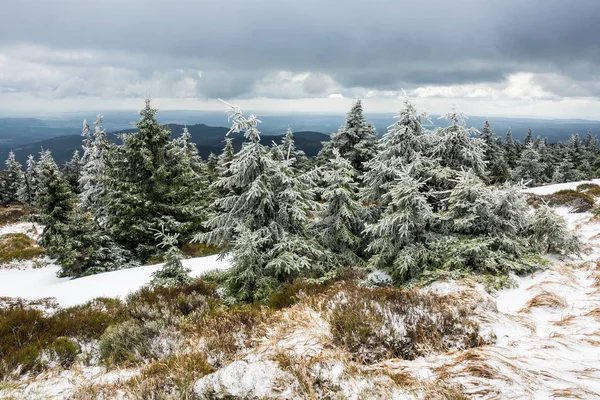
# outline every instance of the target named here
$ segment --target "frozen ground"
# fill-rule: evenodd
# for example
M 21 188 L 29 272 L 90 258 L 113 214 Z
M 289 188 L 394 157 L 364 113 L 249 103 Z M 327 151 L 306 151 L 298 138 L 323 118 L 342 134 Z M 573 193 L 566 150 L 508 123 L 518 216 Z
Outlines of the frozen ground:
M 567 208 L 557 208 L 557 212 L 564 217 L 571 229 L 579 234 L 588 246 L 588 251 L 579 259 L 552 259 L 548 269 L 530 276 L 516 279 L 519 287 L 499 292 L 495 297 L 486 293 L 480 285 L 471 281 L 434 283 L 429 290 L 445 293 L 459 293 L 462 300 L 470 304 L 481 326 L 483 336 L 493 338 L 490 345 L 410 361 L 391 359 L 367 367 L 352 365 L 342 357 L 336 360 L 335 351 L 330 345 L 329 330 L 325 321 L 307 308 L 295 307 L 285 312 L 284 316 L 295 324 L 273 327 L 257 348 L 252 350 L 240 360 L 197 382 L 196 389 L 226 387 L 233 393 L 266 395 L 277 378 L 280 383 L 290 379 L 272 364 L 273 354 L 291 353 L 313 364 L 324 382 L 338 382 L 343 398 L 358 399 L 367 387 L 381 392 L 381 398 L 407 399 L 427 397 L 425 388 L 443 380 L 457 386 L 470 398 L 485 399 L 539 399 L 564 398 L 593 399 L 600 398 L 600 266 L 596 263 L 600 256 L 600 219 L 589 213 L 571 214 Z M 55 278 L 56 265 L 40 270 L 31 269 L 0 271 L 0 296 L 17 296 L 31 299 L 52 296 L 64 305 L 80 303 L 97 296 L 122 296 L 146 283 L 157 266 L 119 271 L 71 281 Z M 44 393 L 51 398 L 67 398 L 73 387 L 98 381 L 125 380 L 136 374 L 135 370 L 105 371 L 98 366 L 80 371 L 49 371 L 34 379 L 24 380 L 15 388 L 15 398 L 38 398 L 29 394 Z M 215 256 L 184 262 L 197 274 L 210 269 L 227 267 L 227 263 L 217 261 Z M 527 192 L 544 194 L 575 187 L 582 182 L 531 188 Z M 411 386 L 386 390 L 392 383 L 388 376 L 411 376 Z

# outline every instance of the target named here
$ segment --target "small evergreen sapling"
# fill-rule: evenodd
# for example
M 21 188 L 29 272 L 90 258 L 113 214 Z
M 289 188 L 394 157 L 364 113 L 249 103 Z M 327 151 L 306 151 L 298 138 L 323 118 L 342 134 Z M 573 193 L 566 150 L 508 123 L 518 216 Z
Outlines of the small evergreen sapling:
M 36 200 L 36 196 L 39 190 L 37 177 L 36 170 L 37 169 L 36 162 L 33 155 L 29 155 L 26 164 L 26 168 L 23 174 L 22 173 L 22 178 L 17 195 L 20 202 L 25 205 L 30 207 L 34 205 Z
M 181 262 L 182 255 L 178 247 L 178 242 L 179 234 L 169 234 L 162 231 L 158 231 L 155 236 L 156 240 L 160 242 L 159 247 L 166 250 L 164 258 L 165 262 L 162 268 L 152 274 L 152 279 L 149 286 L 156 287 L 168 287 L 170 288 L 183 286 L 191 283 L 192 279 L 189 274 L 192 271 L 188 268 L 185 268 Z

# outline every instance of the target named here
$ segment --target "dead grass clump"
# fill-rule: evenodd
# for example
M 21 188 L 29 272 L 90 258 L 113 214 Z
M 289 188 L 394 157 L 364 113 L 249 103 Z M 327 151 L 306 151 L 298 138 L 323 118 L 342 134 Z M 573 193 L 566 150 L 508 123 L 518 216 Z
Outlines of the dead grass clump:
M 554 293 L 546 291 L 543 291 L 528 301 L 525 308 L 520 312 L 530 312 L 532 308 L 549 308 L 556 309 L 565 308 L 569 305 L 564 298 Z
M 595 184 L 591 183 L 585 183 L 577 186 L 576 189 L 577 191 L 586 193 L 586 194 L 597 197 L 600 197 L 600 185 Z
M 69 400 L 86 400 L 109 399 L 131 399 L 132 397 L 126 395 L 123 389 L 115 384 L 94 384 L 90 385 L 84 385 L 79 387 L 69 396 Z
M 424 293 L 417 290 L 407 290 L 386 288 L 372 289 L 345 286 L 334 293 L 328 294 L 330 300 L 325 304 L 328 311 L 328 320 L 334 343 L 347 349 L 358 362 L 369 363 L 388 358 L 413 359 L 417 357 L 454 350 L 475 347 L 485 343 L 479 335 L 479 326 L 471 317 L 471 309 L 463 305 L 453 296 L 441 296 L 431 293 Z
M 13 233 L 11 234 L 7 234 L 0 237 L 0 263 L 6 263 L 15 260 L 19 260 L 19 261 L 32 259 L 43 255 L 45 251 L 35 243 L 35 241 L 28 236 L 22 233 Z
M 547 195 L 529 195 L 527 199 L 528 204 L 537 208 L 540 205 L 545 203 L 552 207 L 562 206 L 571 207 L 575 213 L 579 213 L 589 211 L 594 207 L 595 201 L 594 197 L 589 194 L 580 192 L 576 190 L 566 189 Z
M 23 217 L 30 214 L 30 209 L 23 207 L 0 207 L 0 226 L 3 226 L 16 223 L 22 220 Z
M 127 384 L 132 395 L 137 399 L 186 399 L 193 398 L 193 386 L 196 381 L 206 375 L 215 371 L 208 363 L 204 354 L 198 353 L 186 353 L 165 358 L 151 363 L 143 368 L 140 375 L 130 380 Z
M 186 320 L 182 328 L 185 335 L 191 336 L 200 343 L 209 360 L 210 364 L 216 367 L 221 367 L 234 360 L 237 354 L 241 351 L 258 346 L 258 339 L 266 335 L 266 324 L 273 315 L 273 311 L 267 307 L 250 304 L 246 305 L 224 306 L 218 307 L 202 315 L 194 316 Z
M 600 308 L 595 308 L 595 309 L 587 313 L 586 316 L 592 317 L 596 319 L 600 320 Z

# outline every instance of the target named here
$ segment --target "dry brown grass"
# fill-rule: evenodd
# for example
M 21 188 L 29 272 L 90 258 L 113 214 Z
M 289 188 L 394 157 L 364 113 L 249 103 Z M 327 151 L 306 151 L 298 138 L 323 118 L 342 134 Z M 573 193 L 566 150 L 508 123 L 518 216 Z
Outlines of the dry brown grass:
M 546 291 L 542 291 L 542 292 L 535 296 L 526 303 L 526 307 L 519 312 L 529 313 L 533 308 L 546 308 L 557 309 L 566 308 L 568 305 L 567 301 L 562 297 L 554 293 Z
M 600 320 L 600 308 L 596 308 L 586 314 L 584 315 Z
M 576 319 L 576 316 L 572 315 L 568 315 L 570 316 L 563 316 L 563 318 L 561 320 L 553 322 L 554 325 L 563 327 L 565 326 L 569 326 L 573 324 L 575 319 Z

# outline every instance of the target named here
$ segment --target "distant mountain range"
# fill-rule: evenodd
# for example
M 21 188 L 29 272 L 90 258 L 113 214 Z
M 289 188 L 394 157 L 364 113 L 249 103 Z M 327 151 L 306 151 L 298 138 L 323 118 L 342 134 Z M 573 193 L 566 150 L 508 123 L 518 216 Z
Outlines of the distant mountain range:
M 22 163 L 26 161 L 29 154 L 37 155 L 42 149 L 51 151 L 57 163 L 64 163 L 71 158 L 75 150 L 82 152 L 82 135 L 68 135 L 55 137 L 27 144 L 5 147 L 0 144 L 0 161 L 6 159 L 10 150 L 14 151 L 18 161 Z M 199 153 L 203 159 L 207 159 L 210 153 L 220 154 L 223 148 L 228 128 L 207 126 L 203 124 L 187 125 L 193 141 L 197 144 Z M 294 132 L 297 148 L 304 150 L 310 156 L 315 156 L 321 148 L 321 142 L 329 140 L 329 136 L 319 132 L 307 131 Z M 261 143 L 269 145 L 273 142 L 280 143 L 283 135 L 261 135 Z M 171 130 L 173 138 L 182 135 L 184 125 L 174 124 L 168 124 Z M 242 135 L 232 133 L 233 144 L 236 151 L 240 149 L 244 139 Z M 109 139 L 114 142 L 119 142 L 117 133 L 133 133 L 138 129 L 126 129 L 108 134 Z

